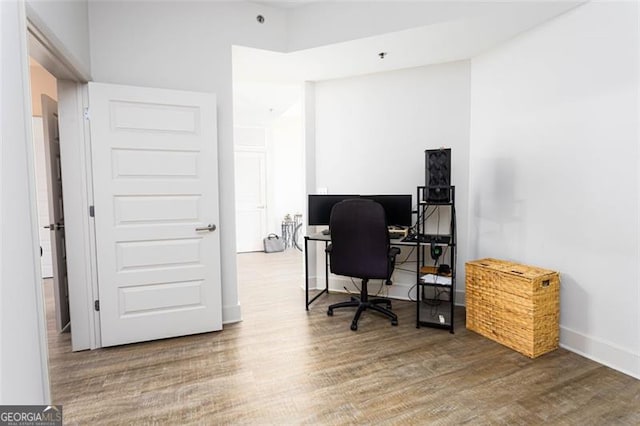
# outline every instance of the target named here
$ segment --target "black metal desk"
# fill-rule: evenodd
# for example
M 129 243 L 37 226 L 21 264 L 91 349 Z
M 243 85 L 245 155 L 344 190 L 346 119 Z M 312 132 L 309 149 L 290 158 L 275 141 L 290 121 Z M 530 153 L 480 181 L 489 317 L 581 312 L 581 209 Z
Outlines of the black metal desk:
M 305 257 L 305 304 L 306 310 L 309 310 L 309 306 L 322 295 L 329 292 L 329 256 L 326 249 L 331 240 L 331 236 L 320 233 L 309 235 L 304 237 L 305 243 L 304 249 Z M 309 241 L 324 242 L 325 254 L 325 288 L 323 289 L 311 299 L 309 299 L 309 288 L 308 243 Z M 393 246 L 414 246 L 421 245 L 415 242 L 405 242 L 400 239 L 391 239 L 389 243 Z M 417 279 L 419 279 L 419 266 L 416 273 Z
M 330 241 L 330 235 L 325 235 L 321 233 L 317 233 L 304 237 L 305 243 L 304 242 L 305 265 L 305 306 L 308 311 L 310 304 L 323 294 L 328 292 L 329 287 L 328 256 L 326 249 Z M 313 241 L 324 242 L 325 252 L 325 288 L 321 292 L 317 294 L 309 301 L 309 286 L 308 245 L 308 241 Z

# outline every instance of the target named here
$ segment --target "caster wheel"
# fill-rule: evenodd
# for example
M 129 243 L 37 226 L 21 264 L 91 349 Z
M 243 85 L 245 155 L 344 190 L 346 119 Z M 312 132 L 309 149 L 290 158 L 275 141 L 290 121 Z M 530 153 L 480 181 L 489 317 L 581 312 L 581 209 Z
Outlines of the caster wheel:
M 356 331 L 357 329 L 357 323 L 353 322 L 355 323 L 352 323 L 350 327 L 352 331 Z
M 327 311 L 327 315 L 329 316 L 333 316 L 333 311 L 334 310 L 330 309 Z
M 396 326 L 398 325 L 398 321 L 396 320 L 392 320 L 391 323 L 392 326 Z

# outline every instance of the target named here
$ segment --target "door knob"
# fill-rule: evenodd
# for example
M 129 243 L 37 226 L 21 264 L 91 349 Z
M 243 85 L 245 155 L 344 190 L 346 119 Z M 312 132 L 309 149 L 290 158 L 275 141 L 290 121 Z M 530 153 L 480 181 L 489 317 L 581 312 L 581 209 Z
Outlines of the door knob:
M 197 231 L 205 231 L 212 232 L 216 230 L 216 225 L 214 224 L 210 224 L 205 227 L 198 227 L 194 229 Z

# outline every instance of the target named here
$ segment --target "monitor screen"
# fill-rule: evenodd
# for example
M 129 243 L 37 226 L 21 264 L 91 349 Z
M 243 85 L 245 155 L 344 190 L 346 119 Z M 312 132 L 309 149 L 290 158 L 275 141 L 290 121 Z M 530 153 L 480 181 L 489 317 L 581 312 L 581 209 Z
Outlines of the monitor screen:
M 412 195 L 362 195 L 361 197 L 373 200 L 381 204 L 385 209 L 388 225 L 407 226 L 412 226 Z
M 308 195 L 308 224 L 313 226 L 318 225 L 329 225 L 331 210 L 334 204 L 335 204 L 346 199 L 358 198 L 358 195 Z
M 308 195 L 308 224 L 313 226 L 318 225 L 329 225 L 331 210 L 334 204 L 344 200 L 362 197 L 373 200 L 381 204 L 385 210 L 388 225 L 408 226 L 412 226 L 412 199 L 411 195 Z

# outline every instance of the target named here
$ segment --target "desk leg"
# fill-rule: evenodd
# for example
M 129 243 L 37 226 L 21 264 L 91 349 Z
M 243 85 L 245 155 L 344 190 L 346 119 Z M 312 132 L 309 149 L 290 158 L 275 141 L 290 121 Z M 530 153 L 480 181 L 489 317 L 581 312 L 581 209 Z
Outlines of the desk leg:
M 417 250 L 416 260 L 417 258 L 416 274 L 416 328 L 420 328 L 420 305 L 421 301 L 420 297 L 422 288 L 420 284 L 420 267 L 424 262 L 424 258 L 422 264 L 420 261 L 421 246 L 419 241 L 416 246 Z
M 329 260 L 329 256 L 327 251 L 328 243 L 329 242 L 325 242 L 325 279 L 326 277 L 325 286 L 325 291 L 328 292 L 329 286 L 329 265 L 328 267 Z
M 309 309 L 309 278 L 308 255 L 308 239 L 305 235 L 304 251 L 305 257 L 305 307 L 308 312 Z
M 329 284 L 329 280 L 328 273 L 329 268 L 328 266 L 329 256 L 326 252 L 326 248 L 328 245 L 328 241 L 325 241 L 325 272 L 326 276 L 325 289 L 322 290 L 312 298 L 309 297 L 309 285 L 308 246 L 308 242 L 309 238 L 305 236 L 305 245 L 304 249 L 305 257 L 305 300 L 306 310 L 309 311 L 309 306 L 317 299 L 323 294 L 328 293 Z M 314 241 L 322 241 L 320 240 L 311 240 Z M 316 284 L 315 290 L 318 289 Z

